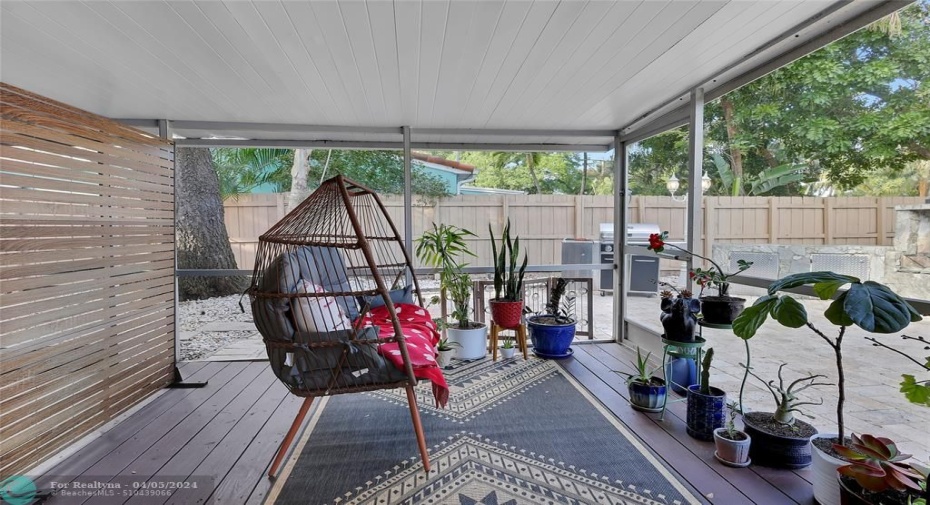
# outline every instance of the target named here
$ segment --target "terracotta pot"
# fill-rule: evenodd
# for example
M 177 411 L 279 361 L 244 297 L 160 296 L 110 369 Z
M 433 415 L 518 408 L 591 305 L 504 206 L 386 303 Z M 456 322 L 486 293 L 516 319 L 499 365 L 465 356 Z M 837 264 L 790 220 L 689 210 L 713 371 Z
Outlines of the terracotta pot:
M 517 301 L 490 300 L 490 309 L 493 321 L 503 328 L 513 329 L 519 326 L 522 320 L 523 300 Z
M 733 440 L 722 436 L 727 432 L 726 428 L 718 428 L 713 431 L 716 450 L 715 457 L 726 465 L 742 467 L 747 466 L 750 461 L 750 451 L 751 437 L 743 431 L 735 431 L 745 437 L 741 440 Z

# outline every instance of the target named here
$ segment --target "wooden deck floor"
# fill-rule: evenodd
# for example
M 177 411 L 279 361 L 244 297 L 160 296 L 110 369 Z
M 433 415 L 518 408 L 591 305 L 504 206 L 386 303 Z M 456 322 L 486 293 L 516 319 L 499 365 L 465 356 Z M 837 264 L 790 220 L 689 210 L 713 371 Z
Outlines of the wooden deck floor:
M 168 497 L 131 500 L 119 495 L 93 499 L 53 497 L 45 503 L 173 503 L 262 504 L 271 485 L 264 475 L 273 454 L 301 403 L 299 398 L 288 395 L 271 372 L 267 362 L 186 362 L 181 373 L 190 381 L 209 380 L 207 388 L 169 390 L 46 473 L 37 483 L 40 488 L 49 488 L 51 480 L 80 476 L 82 481 L 119 482 L 125 487 L 154 478 L 159 482 L 183 480 L 197 475 L 197 489 L 186 489 Z M 610 410 L 633 430 L 655 453 L 714 504 L 750 504 L 813 503 L 808 471 L 780 471 L 757 467 L 733 470 L 714 461 L 712 443 L 699 442 L 685 434 L 683 402 L 671 405 L 664 421 L 632 410 L 626 400 L 626 388 L 614 370 L 630 370 L 631 350 L 616 344 L 575 345 L 575 356 L 559 363 L 592 392 Z

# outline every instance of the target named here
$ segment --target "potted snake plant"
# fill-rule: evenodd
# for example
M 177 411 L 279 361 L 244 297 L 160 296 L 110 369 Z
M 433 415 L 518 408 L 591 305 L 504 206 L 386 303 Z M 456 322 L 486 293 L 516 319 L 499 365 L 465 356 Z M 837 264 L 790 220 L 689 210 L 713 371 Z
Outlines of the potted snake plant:
M 515 328 L 521 324 L 523 311 L 523 281 L 528 259 L 524 252 L 522 264 L 518 269 L 518 258 L 521 252 L 519 237 L 511 237 L 510 230 L 510 220 L 508 219 L 502 233 L 500 248 L 498 246 L 493 231 L 489 225 L 492 249 L 492 258 L 494 262 L 494 286 L 495 296 L 490 302 L 490 308 L 493 321 L 503 328 Z

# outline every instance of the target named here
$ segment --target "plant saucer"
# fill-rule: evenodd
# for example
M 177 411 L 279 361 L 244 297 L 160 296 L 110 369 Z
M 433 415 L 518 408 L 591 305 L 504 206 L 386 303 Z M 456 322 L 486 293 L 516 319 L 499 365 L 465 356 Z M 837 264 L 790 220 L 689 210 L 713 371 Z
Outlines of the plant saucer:
M 727 461 L 721 458 L 715 450 L 714 456 L 718 461 L 727 466 L 733 467 L 740 468 L 748 467 L 751 463 L 751 458 L 747 459 L 746 463 L 736 463 Z

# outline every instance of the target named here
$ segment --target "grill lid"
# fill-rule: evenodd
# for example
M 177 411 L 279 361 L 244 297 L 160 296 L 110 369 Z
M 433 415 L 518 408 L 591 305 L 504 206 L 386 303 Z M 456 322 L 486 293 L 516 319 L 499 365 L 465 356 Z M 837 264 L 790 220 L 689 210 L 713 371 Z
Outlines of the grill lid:
M 627 225 L 627 238 L 629 242 L 640 243 L 647 243 L 650 235 L 661 233 L 658 224 L 652 223 L 631 223 Z M 601 241 L 612 241 L 614 237 L 614 227 L 613 223 L 600 223 L 600 235 Z

